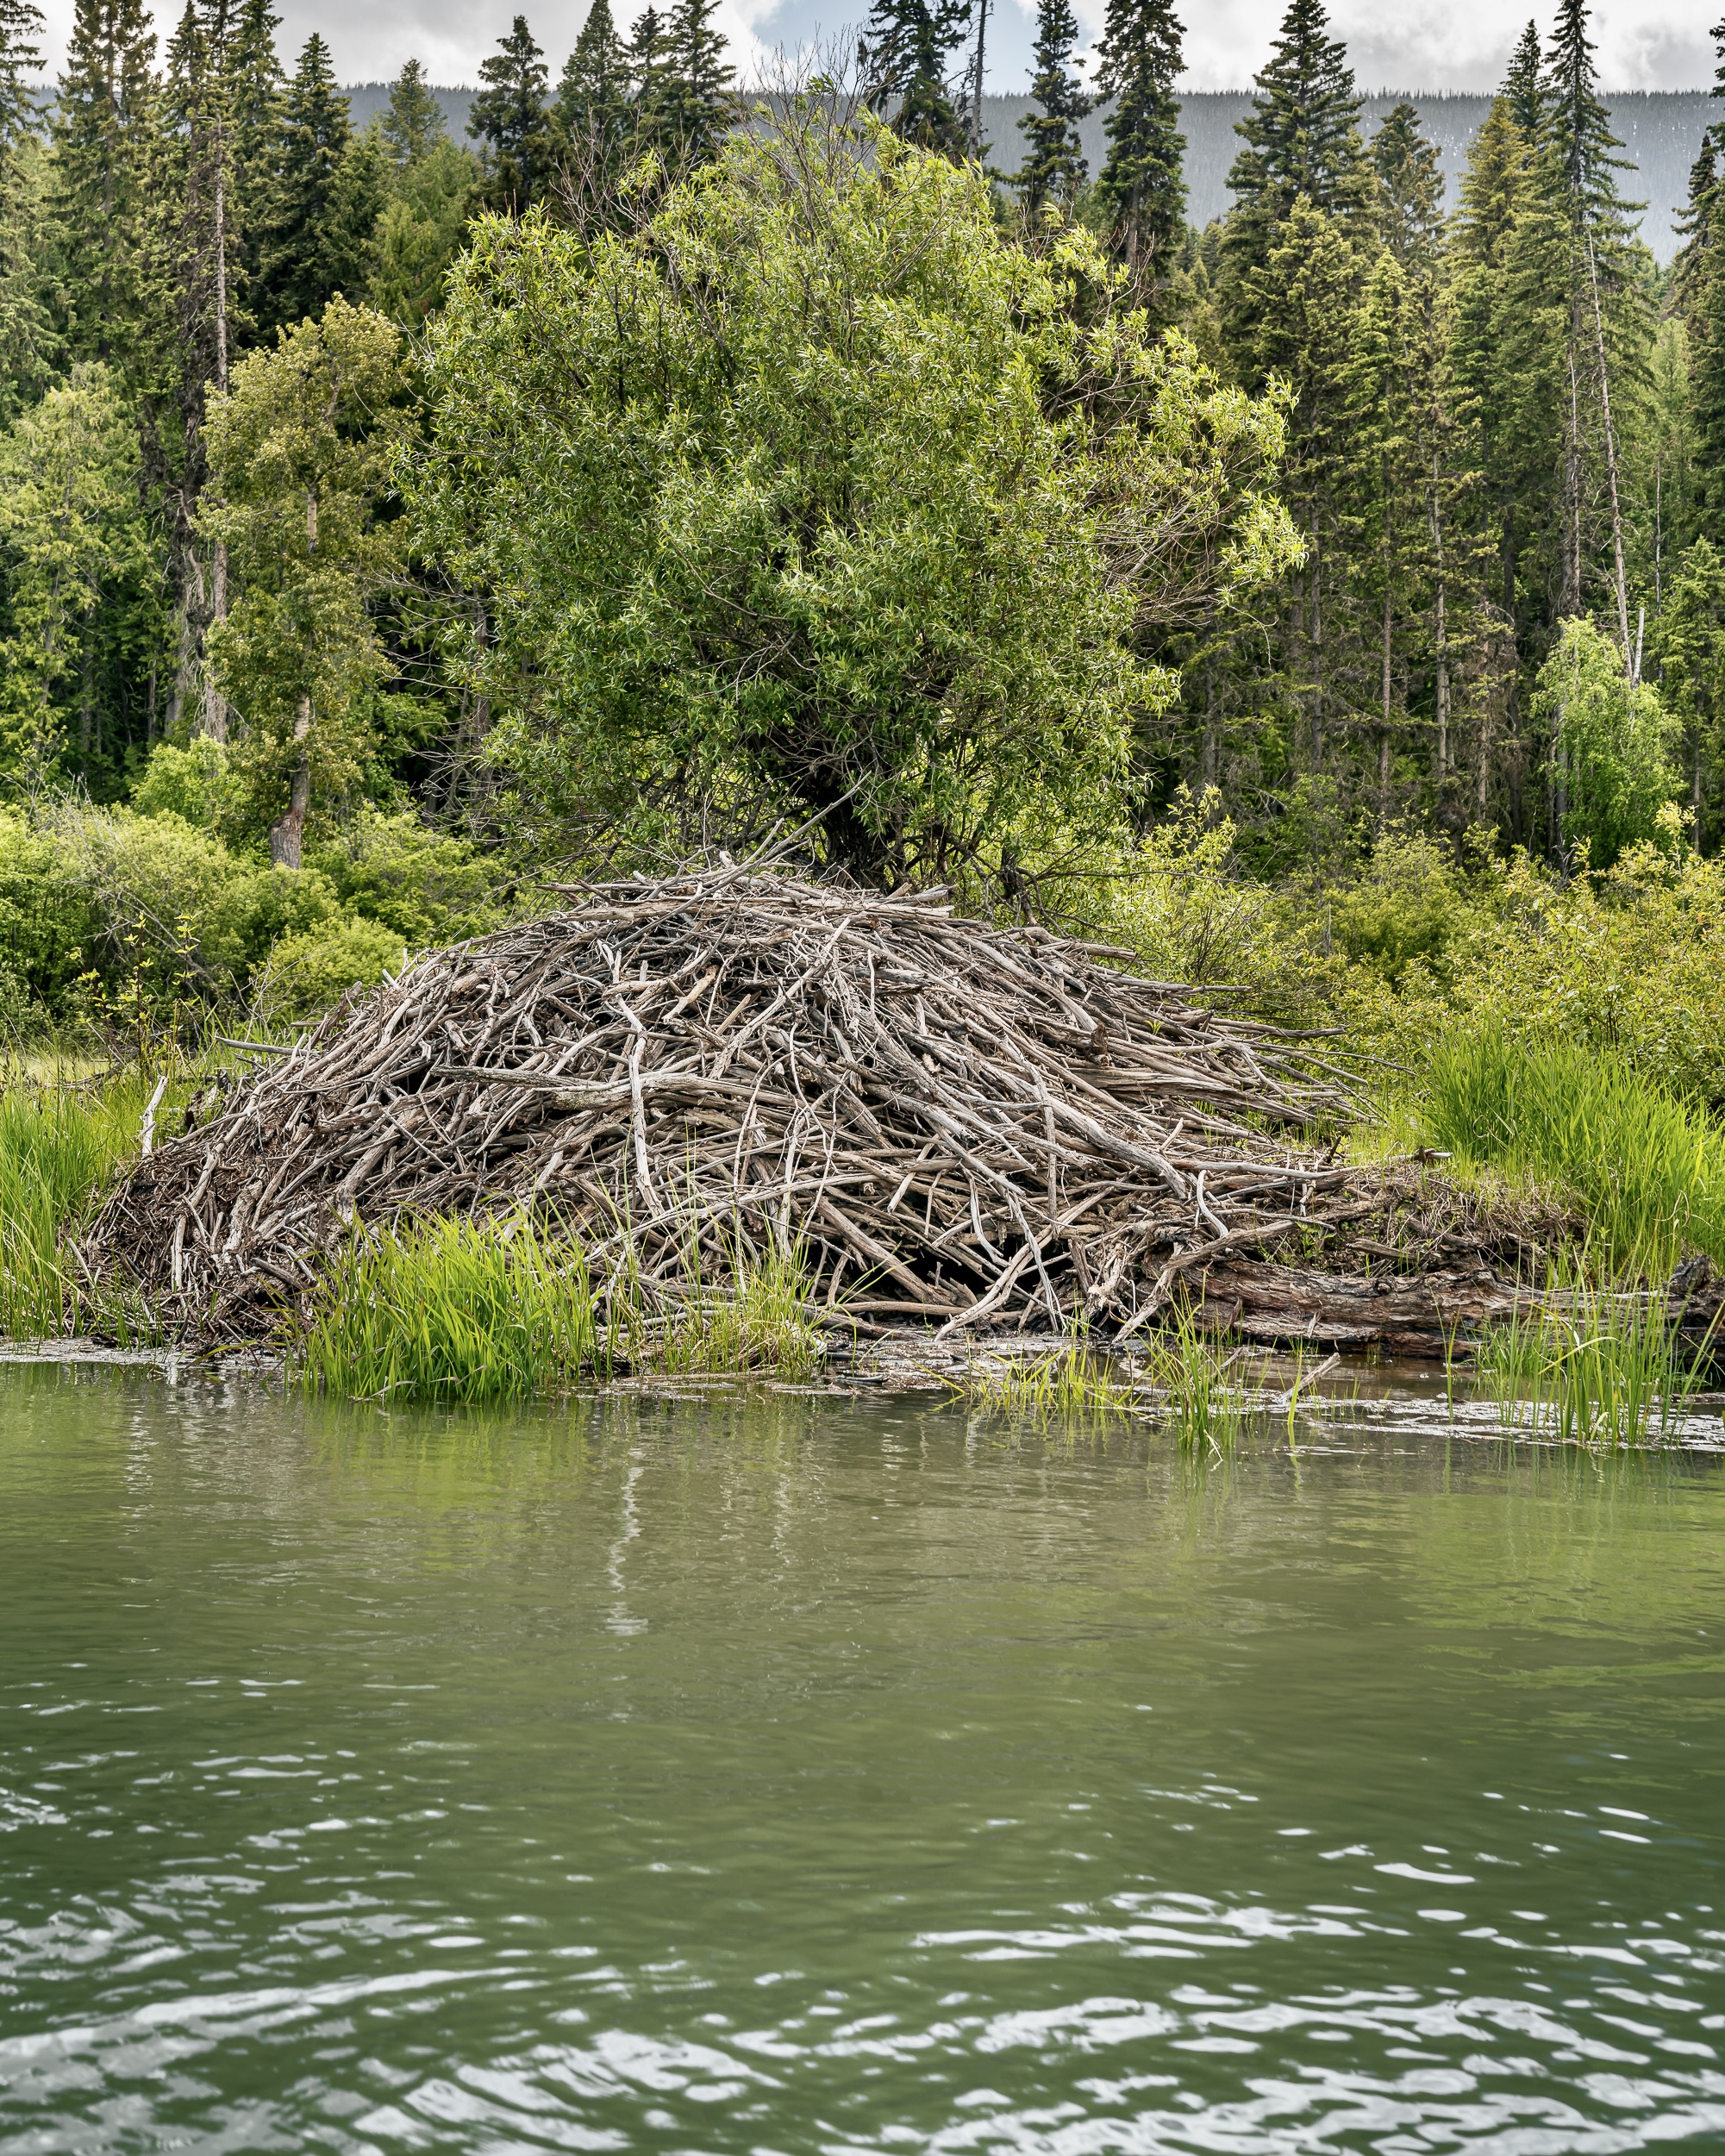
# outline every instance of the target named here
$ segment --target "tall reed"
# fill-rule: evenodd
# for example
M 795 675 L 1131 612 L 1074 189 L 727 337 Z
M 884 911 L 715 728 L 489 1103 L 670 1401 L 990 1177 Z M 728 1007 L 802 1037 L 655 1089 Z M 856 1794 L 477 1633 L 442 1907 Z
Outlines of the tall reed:
M 594 1300 L 580 1251 L 549 1237 L 525 1215 L 495 1220 L 437 1217 L 368 1234 L 359 1230 L 327 1261 L 316 1291 L 313 1321 L 296 1357 L 301 1381 L 351 1398 L 490 1402 L 521 1399 L 550 1384 L 574 1380 L 597 1359 Z
M 1512 1179 L 1528 1178 L 1560 1192 L 1586 1215 L 1594 1258 L 1616 1277 L 1667 1275 L 1687 1246 L 1725 1264 L 1725 1137 L 1701 1111 L 1670 1096 L 1612 1053 L 1564 1041 L 1527 1042 L 1489 1026 L 1441 1043 L 1423 1074 L 1416 1116 L 1428 1140 L 1466 1165 L 1494 1168 Z
M 66 1259 L 66 1247 L 84 1222 L 115 1168 L 136 1150 L 142 1112 L 154 1085 L 154 1074 L 134 1070 L 107 1083 L 75 1085 L 55 1078 L 15 1081 L 0 1094 L 0 1334 L 16 1338 L 53 1336 L 91 1314 Z M 116 1304 L 113 1313 L 123 1334 L 135 1330 L 135 1315 Z
M 1704 1381 L 1709 1342 L 1693 1357 L 1687 1355 L 1659 1297 L 1598 1287 L 1577 1265 L 1559 1267 L 1544 1303 L 1482 1333 L 1474 1356 L 1475 1381 L 1497 1404 L 1502 1423 L 1568 1442 L 1620 1445 L 1671 1436 Z
M 1231 1374 L 1237 1353 L 1224 1353 L 1224 1343 L 1200 1327 L 1191 1306 L 1183 1303 L 1175 1310 L 1173 1322 L 1147 1340 L 1145 1383 L 1178 1443 L 1191 1449 L 1204 1445 L 1219 1453 L 1237 1444 L 1248 1420 L 1248 1399 L 1241 1382 Z

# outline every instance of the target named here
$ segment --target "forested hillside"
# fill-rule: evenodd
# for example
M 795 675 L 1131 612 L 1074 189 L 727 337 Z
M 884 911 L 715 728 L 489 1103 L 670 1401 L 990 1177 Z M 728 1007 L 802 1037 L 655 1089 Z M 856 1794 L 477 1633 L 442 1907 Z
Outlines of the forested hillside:
M 1179 25 L 1165 0 L 1112 0 L 1102 53 L 1099 145 L 1066 0 L 1042 0 L 1036 76 L 1009 185 L 975 162 L 988 114 L 964 11 L 878 0 L 852 83 L 777 84 L 766 105 L 741 96 L 708 0 L 619 25 L 598 0 L 568 56 L 546 55 L 521 16 L 484 67 L 458 142 L 416 61 L 358 128 L 320 37 L 284 59 L 266 0 L 195 0 L 159 34 L 141 0 L 81 0 L 65 72 L 43 108 L 28 0 L 4 0 L 0 88 L 0 825 L 7 1009 L 66 1009 L 86 991 L 230 993 L 295 950 L 311 997 L 414 943 L 494 917 L 522 875 L 595 859 L 657 859 L 816 817 L 808 847 L 863 878 L 955 879 L 982 902 L 1108 914 L 1107 891 L 1175 828 L 1266 883 L 1347 878 L 1410 834 L 1459 873 L 1518 849 L 1563 884 L 1677 829 L 1710 853 L 1725 827 L 1725 307 L 1712 132 L 1697 128 L 1680 253 L 1662 270 L 1643 242 L 1578 0 L 1524 35 L 1446 209 L 1440 149 L 1411 104 L 1369 117 L 1318 0 L 1293 0 L 1235 133 L 1228 217 L 1195 228 L 1182 160 Z

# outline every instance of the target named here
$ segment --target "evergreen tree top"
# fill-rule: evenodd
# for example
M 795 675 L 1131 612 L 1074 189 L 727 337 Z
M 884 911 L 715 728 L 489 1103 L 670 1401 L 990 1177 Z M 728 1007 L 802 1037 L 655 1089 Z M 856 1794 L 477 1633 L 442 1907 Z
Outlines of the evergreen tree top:
M 1624 203 L 1619 197 L 1615 173 L 1631 168 L 1629 161 L 1612 153 L 1623 147 L 1609 128 L 1609 116 L 1599 97 L 1594 46 L 1587 34 L 1588 0 L 1561 0 L 1549 50 L 1547 86 L 1547 134 L 1575 216 L 1585 223 L 1615 229 L 1623 226 L 1622 212 L 1646 205 Z
M 1332 38 L 1323 0 L 1291 0 L 1267 63 L 1256 78 L 1253 109 L 1234 129 L 1248 146 L 1237 155 L 1228 182 L 1240 207 L 1284 217 L 1302 194 L 1319 209 L 1332 213 L 1364 210 L 1371 200 L 1371 175 L 1357 124 L 1361 104 L 1342 41 Z
M 444 118 L 441 104 L 425 78 L 422 63 L 415 57 L 404 61 L 400 73 L 390 87 L 390 103 L 379 117 L 378 128 L 397 166 L 404 168 L 418 165 L 444 133 Z
M 516 15 L 509 34 L 498 41 L 497 51 L 479 66 L 478 74 L 485 87 L 472 102 L 467 129 L 470 137 L 487 141 L 500 155 L 509 155 L 544 122 L 548 78 L 542 51 L 532 37 L 525 16 Z
M 626 102 L 629 85 L 628 54 L 607 0 L 594 0 L 565 65 L 559 82 L 556 112 L 566 132 L 574 138 L 608 123 Z
M 947 58 L 967 34 L 972 16 L 972 0 L 873 0 L 859 53 L 869 77 L 868 101 L 878 108 L 898 99 L 892 127 L 903 137 L 960 159 L 968 148 L 968 135 L 947 90 Z
M 1103 34 L 1097 44 L 1097 94 L 1103 98 L 1126 95 L 1130 84 L 1154 84 L 1170 95 L 1183 66 L 1184 26 L 1175 14 L 1172 0 L 1109 0 Z
M 1541 134 L 1545 113 L 1542 47 L 1536 22 L 1530 20 L 1526 25 L 1510 60 L 1501 94 L 1508 104 L 1510 117 L 1531 145 Z
M 347 147 L 352 133 L 348 102 L 336 84 L 328 47 L 318 34 L 313 33 L 302 50 L 294 76 L 289 85 L 284 108 L 284 128 L 289 163 L 299 164 L 314 156 L 333 166 Z
M 1430 254 L 1441 239 L 1444 184 L 1436 146 L 1421 133 L 1417 109 L 1404 99 L 1385 118 L 1370 142 L 1370 156 L 1383 194 L 1384 238 L 1403 266 L 1416 257 Z

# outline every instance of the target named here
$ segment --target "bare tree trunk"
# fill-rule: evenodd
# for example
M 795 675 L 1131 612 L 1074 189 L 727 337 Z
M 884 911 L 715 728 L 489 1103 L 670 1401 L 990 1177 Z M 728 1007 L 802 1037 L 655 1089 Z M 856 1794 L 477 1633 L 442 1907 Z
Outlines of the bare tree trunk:
M 1391 728 L 1392 691 L 1392 620 L 1391 598 L 1386 573 L 1382 624 L 1381 713 L 1378 747 L 1378 817 L 1380 828 L 1387 825 L 1390 809 Z
M 1609 392 L 1609 372 L 1603 331 L 1603 316 L 1593 240 L 1591 229 L 1586 235 L 1600 382 L 1614 546 L 1616 592 L 1621 636 L 1626 669 L 1633 664 L 1628 611 L 1624 542 L 1618 484 L 1615 438 Z
M 272 866 L 298 870 L 302 866 L 303 830 L 309 806 L 310 788 L 308 739 L 312 716 L 309 697 L 300 696 L 293 737 L 300 750 L 292 775 L 289 808 L 270 831 Z
M 1563 482 L 1563 507 L 1566 557 L 1559 614 L 1562 618 L 1574 618 L 1581 613 L 1581 464 L 1578 378 L 1577 348 L 1579 341 L 1578 296 L 1572 296 L 1571 328 L 1566 353 L 1569 380 L 1570 408 Z

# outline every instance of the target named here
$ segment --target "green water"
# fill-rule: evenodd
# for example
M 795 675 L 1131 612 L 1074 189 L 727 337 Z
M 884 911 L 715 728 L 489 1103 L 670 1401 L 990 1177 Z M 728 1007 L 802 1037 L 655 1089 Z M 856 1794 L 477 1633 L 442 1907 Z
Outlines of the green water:
M 17 1367 L 0 1372 L 0 2150 L 751 2151 L 1608 2152 L 1669 2143 L 1725 2148 L 1725 1489 L 1718 1460 L 1602 1460 L 1459 1445 L 1414 1419 L 1204 1466 L 1134 1431 L 1076 1445 L 1011 1435 L 919 1403 L 595 1404 L 506 1422 L 309 1407 L 247 1385 Z

